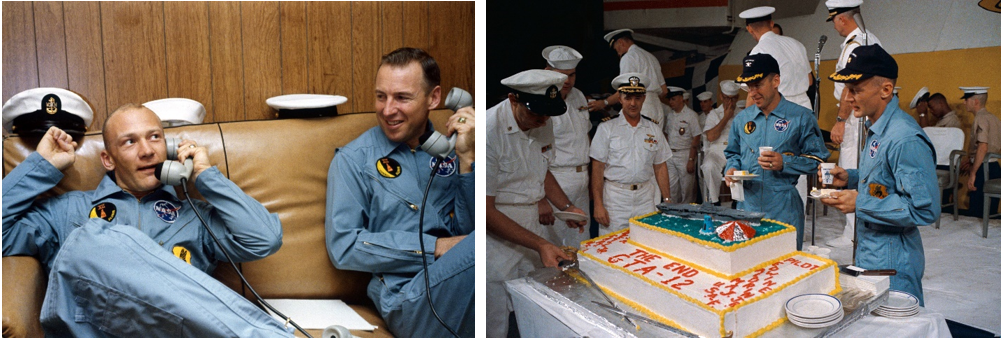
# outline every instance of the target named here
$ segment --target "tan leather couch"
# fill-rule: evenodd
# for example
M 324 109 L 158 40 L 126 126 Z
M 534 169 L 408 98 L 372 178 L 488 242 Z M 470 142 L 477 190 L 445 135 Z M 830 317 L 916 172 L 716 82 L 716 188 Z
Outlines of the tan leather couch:
M 370 113 L 344 115 L 327 118 L 271 120 L 205 124 L 165 129 L 168 137 L 185 136 L 208 148 L 211 162 L 242 189 L 260 202 L 271 212 L 279 214 L 284 232 L 283 244 L 278 252 L 262 260 L 240 264 L 246 278 L 263 298 L 342 299 L 378 329 L 373 332 L 353 331 L 354 335 L 365 337 L 392 337 L 365 291 L 371 274 L 334 269 L 326 253 L 324 223 L 327 172 L 336 148 L 346 145 L 368 129 L 377 125 L 376 115 Z M 2 301 L 3 337 L 43 337 L 39 317 L 47 276 L 33 257 L 3 257 Z M 93 190 L 105 173 L 99 159 L 103 144 L 100 132 L 87 133 L 78 150 L 76 161 L 64 178 L 49 194 L 59 194 L 73 190 Z M 29 145 L 14 135 L 3 141 L 3 175 L 7 174 L 34 150 L 35 144 Z M 245 289 L 229 264 L 220 264 L 213 276 L 253 302 L 253 295 Z M 445 121 L 453 112 L 441 110 L 432 112 L 430 117 L 438 131 L 444 131 Z M 308 330 L 317 338 L 322 330 Z

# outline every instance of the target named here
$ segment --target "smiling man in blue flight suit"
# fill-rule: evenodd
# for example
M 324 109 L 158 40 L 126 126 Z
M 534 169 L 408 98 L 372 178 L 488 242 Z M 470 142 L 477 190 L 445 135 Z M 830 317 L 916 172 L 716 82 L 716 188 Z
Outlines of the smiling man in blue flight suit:
M 441 95 L 439 67 L 433 58 L 420 49 L 400 48 L 383 57 L 376 76 L 376 114 L 379 124 L 336 152 L 329 168 L 325 226 L 329 257 L 337 268 L 374 273 L 367 291 L 393 334 L 398 337 L 451 337 L 433 315 L 427 301 L 430 296 L 437 312 L 448 326 L 462 337 L 474 337 L 474 279 L 474 170 L 475 112 L 469 107 L 461 109 L 448 119 L 447 132 L 457 136 L 456 150 L 439 167 L 429 193 L 425 215 L 420 217 L 423 194 L 436 159 L 418 147 L 420 135 L 433 128 L 427 115 L 439 105 Z M 427 258 L 430 292 L 426 291 L 422 257 Z M 420 218 L 425 220 L 422 231 L 425 249 L 420 247 L 418 228 Z
M 779 68 L 776 60 L 768 54 L 756 54 L 744 58 L 744 69 L 736 82 L 748 84 L 751 97 L 755 103 L 736 115 L 729 133 L 729 140 L 725 150 L 727 175 L 731 175 L 738 170 L 744 170 L 760 176 L 754 179 L 742 181 L 746 200 L 738 203 L 739 209 L 766 213 L 766 217 L 795 226 L 797 231 L 797 249 L 802 250 L 804 218 L 804 206 L 795 186 L 800 175 L 812 172 L 829 154 L 825 146 L 815 117 L 809 109 L 788 101 L 777 91 L 780 83 Z M 773 147 L 772 151 L 760 152 L 759 147 Z M 726 176 L 726 183 L 730 185 L 736 181 Z
M 50 276 L 40 318 L 46 337 L 292 337 L 292 332 L 242 297 L 208 275 L 228 252 L 238 263 L 257 260 L 272 254 L 282 245 L 281 221 L 210 165 L 206 149 L 187 139 L 179 144 L 179 160 L 193 158 L 194 170 L 190 180 L 207 202 L 196 201 L 197 208 L 223 244 L 222 249 L 214 243 L 190 206 L 182 203 L 171 186 L 162 185 L 154 173 L 155 166 L 166 160 L 166 145 L 160 119 L 147 108 L 130 103 L 110 114 L 103 129 L 105 147 L 100 159 L 108 172 L 94 191 L 73 191 L 50 199 L 34 201 L 37 196 L 53 188 L 74 163 L 76 142 L 56 126 L 49 129 L 33 152 L 3 180 L 3 256 L 30 255 L 38 258 Z M 44 94 L 22 99 L 35 104 Z
M 912 117 L 900 109 L 898 97 L 892 94 L 898 74 L 898 66 L 895 60 L 878 45 L 855 47 L 845 68 L 828 77 L 835 82 L 847 83 L 849 102 L 853 107 L 855 117 L 867 117 L 869 124 L 867 131 L 867 143 L 858 162 L 858 169 L 845 170 L 839 167 L 833 168 L 834 186 L 850 188 L 833 194 L 833 198 L 820 199 L 824 204 L 835 207 L 845 213 L 857 213 L 857 244 L 855 265 L 867 269 L 895 269 L 898 273 L 890 279 L 890 288 L 911 293 L 924 305 L 921 281 L 926 263 L 919 226 L 932 224 L 940 214 L 939 190 L 935 173 L 935 151 L 932 143 Z

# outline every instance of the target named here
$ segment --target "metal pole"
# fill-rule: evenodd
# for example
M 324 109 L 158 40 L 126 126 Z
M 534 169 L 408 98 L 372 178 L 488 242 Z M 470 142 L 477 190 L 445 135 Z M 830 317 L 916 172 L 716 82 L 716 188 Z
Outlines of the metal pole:
M 860 165 L 861 156 L 861 152 L 865 145 L 867 140 L 864 135 L 865 129 L 865 119 L 863 116 L 859 118 L 858 137 L 858 146 L 857 157 L 858 165 Z M 853 221 L 854 231 L 852 243 L 852 264 L 856 264 L 856 248 L 858 244 L 857 227 L 857 222 L 858 218 L 856 213 Z M 853 17 L 855 22 L 861 30 L 864 37 L 864 45 L 868 45 L 868 34 L 863 19 L 859 13 L 855 13 Z M 855 188 L 858 188 L 857 184 L 854 184 Z
M 824 34 L 820 39 L 815 55 L 814 62 L 815 73 L 814 74 L 814 80 L 816 87 L 814 94 L 815 99 L 813 107 L 813 111 L 817 120 L 817 126 L 820 113 L 820 76 L 819 72 L 820 56 L 821 50 L 827 39 L 827 38 Z M 811 245 L 815 246 L 816 209 L 816 201 L 812 200 L 811 203 L 812 216 L 811 223 Z M 809 180 L 809 186 L 814 188 L 816 185 L 817 177 L 808 176 Z M 807 193 L 809 190 L 807 187 Z

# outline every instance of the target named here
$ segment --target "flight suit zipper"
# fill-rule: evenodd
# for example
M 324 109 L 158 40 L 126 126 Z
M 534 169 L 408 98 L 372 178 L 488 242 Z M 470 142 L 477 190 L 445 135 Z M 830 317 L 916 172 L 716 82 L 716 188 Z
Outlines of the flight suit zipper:
M 424 252 L 420 250 L 401 250 L 395 249 L 385 246 L 365 241 L 361 242 L 365 245 L 369 245 L 381 248 L 387 250 L 395 251 L 396 252 L 413 253 L 419 255 L 424 255 Z
M 413 211 L 417 212 L 419 208 L 418 206 L 412 203 L 402 196 L 398 194 L 393 191 L 387 191 L 387 192 L 393 195 L 406 204 L 407 207 Z M 367 175 L 372 178 L 374 181 L 379 182 L 379 180 L 374 176 L 370 174 Z

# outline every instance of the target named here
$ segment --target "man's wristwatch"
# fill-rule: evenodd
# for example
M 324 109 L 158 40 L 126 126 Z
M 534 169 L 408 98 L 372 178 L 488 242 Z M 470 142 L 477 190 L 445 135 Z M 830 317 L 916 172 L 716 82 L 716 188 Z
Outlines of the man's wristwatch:
M 603 99 L 604 104 L 605 106 L 609 106 L 609 104 L 607 100 L 608 99 Z
M 574 205 L 571 203 L 566 204 L 562 209 L 561 207 L 561 211 L 564 211 L 568 209 Z
M 836 118 L 837 123 L 838 122 L 844 122 L 847 120 L 838 116 Z
M 670 198 L 668 197 L 663 197 L 662 200 L 662 202 L 669 202 L 670 200 Z

